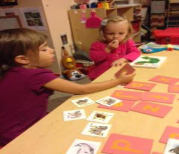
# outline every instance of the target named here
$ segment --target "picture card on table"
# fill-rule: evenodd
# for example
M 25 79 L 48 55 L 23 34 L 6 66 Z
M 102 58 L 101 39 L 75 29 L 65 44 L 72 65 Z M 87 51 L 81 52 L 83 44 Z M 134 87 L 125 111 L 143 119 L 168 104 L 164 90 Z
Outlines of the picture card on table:
M 102 108 L 112 110 L 114 110 L 126 112 L 130 111 L 130 110 L 135 103 L 135 101 L 133 101 L 123 100 L 123 101 L 112 106 L 108 107 L 103 105 L 99 105 L 98 108 Z
M 91 121 L 104 123 L 108 123 L 114 115 L 114 113 L 105 112 L 101 111 L 93 111 L 89 117 L 88 116 L 87 120 Z
M 134 111 L 150 115 L 158 117 L 163 118 L 167 115 L 172 108 L 173 107 L 161 105 L 160 104 L 156 104 L 149 102 L 142 101 L 140 102 L 131 109 L 133 111 Z
M 90 124 L 89 122 L 83 131 L 82 134 L 85 135 L 93 136 L 102 137 L 106 137 L 111 127 L 111 125 L 109 124 L 93 123 L 91 121 Z
M 118 99 L 125 100 L 130 100 L 134 101 L 137 100 L 137 101 L 141 99 L 142 93 L 142 92 L 127 91 L 117 90 L 115 90 L 112 94 L 111 96 Z
M 179 140 L 173 139 L 169 139 L 167 143 L 167 145 L 165 149 L 164 154 L 175 154 L 179 153 Z
M 172 84 L 168 86 L 168 92 L 177 93 L 179 93 L 179 85 L 176 85 Z
M 107 106 L 111 106 L 118 103 L 122 101 L 123 100 L 117 99 L 116 98 L 109 96 L 107 96 L 103 98 L 96 101 L 95 102 L 99 104 L 101 104 Z
M 142 95 L 141 100 L 158 102 L 170 104 L 172 104 L 174 100 L 175 96 L 174 94 L 163 93 L 153 92 L 144 92 Z
M 142 55 L 140 56 L 135 60 L 131 63 L 130 62 L 131 66 L 137 67 L 152 68 L 159 68 L 159 67 L 167 58 L 168 57 L 156 56 L 144 56 L 146 55 L 142 56 Z
M 147 139 L 136 137 L 129 136 L 117 134 L 111 134 L 108 139 L 105 145 L 102 150 L 102 153 L 117 154 L 147 154 L 151 154 L 152 144 L 153 146 L 153 140 L 149 139 Z
M 135 70 L 130 64 L 126 63 L 119 71 L 114 74 L 116 75 L 114 76 L 119 77 L 121 73 L 126 72 L 127 76 L 129 74 L 133 74 L 131 73 L 135 72 Z
M 97 154 L 99 148 L 101 144 L 100 142 L 89 141 L 85 140 L 75 139 L 75 141 L 74 141 L 69 149 L 66 154 Z
M 85 98 L 75 99 L 77 100 L 71 100 L 73 104 L 74 104 L 79 107 L 82 107 L 90 105 L 96 103 L 94 101 L 87 97 L 83 97 Z
M 167 126 L 160 140 L 161 143 L 167 143 L 168 139 L 170 138 L 175 139 L 179 139 L 179 128 L 170 126 Z
M 157 75 L 159 76 L 156 76 L 148 81 L 151 81 L 160 83 L 169 84 L 173 84 L 179 81 L 179 78 L 176 78 L 164 76 Z
M 147 83 L 143 82 L 132 81 L 132 82 L 126 85 L 125 88 L 134 89 L 148 91 L 152 90 L 155 86 L 156 84 L 151 83 Z
M 78 109 L 80 110 L 73 110 L 65 111 L 63 112 L 64 120 L 64 121 L 68 121 L 81 119 L 85 119 L 86 118 L 85 111 L 82 109 Z

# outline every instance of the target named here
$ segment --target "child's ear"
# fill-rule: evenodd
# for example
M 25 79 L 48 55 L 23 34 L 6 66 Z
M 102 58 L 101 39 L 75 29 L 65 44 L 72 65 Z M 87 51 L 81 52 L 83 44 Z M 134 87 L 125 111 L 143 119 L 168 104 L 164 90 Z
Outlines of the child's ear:
M 14 60 L 16 63 L 21 64 L 29 64 L 30 62 L 29 58 L 28 58 L 24 55 L 19 55 L 15 57 Z

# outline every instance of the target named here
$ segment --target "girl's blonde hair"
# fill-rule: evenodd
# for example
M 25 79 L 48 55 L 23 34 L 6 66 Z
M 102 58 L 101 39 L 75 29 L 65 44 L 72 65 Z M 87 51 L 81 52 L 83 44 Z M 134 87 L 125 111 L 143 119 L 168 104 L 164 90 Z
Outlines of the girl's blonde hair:
M 112 23 L 124 22 L 124 21 L 128 23 L 128 32 L 125 39 L 122 41 L 124 42 L 128 40 L 128 39 L 132 37 L 132 35 L 133 31 L 132 26 L 130 21 L 124 17 L 120 16 L 109 16 L 109 17 L 102 20 L 101 25 L 99 30 L 100 34 L 100 39 L 101 41 L 105 41 L 104 35 L 105 29 L 107 25 L 107 24 Z
M 47 39 L 46 35 L 43 34 L 34 30 L 23 28 L 19 28 L 15 29 L 11 29 L 0 31 L 0 77 L 3 71 L 7 68 L 14 67 L 18 65 L 14 60 L 16 56 L 21 55 L 25 55 L 29 57 L 32 61 L 38 60 L 39 50 L 39 46 L 43 44 Z

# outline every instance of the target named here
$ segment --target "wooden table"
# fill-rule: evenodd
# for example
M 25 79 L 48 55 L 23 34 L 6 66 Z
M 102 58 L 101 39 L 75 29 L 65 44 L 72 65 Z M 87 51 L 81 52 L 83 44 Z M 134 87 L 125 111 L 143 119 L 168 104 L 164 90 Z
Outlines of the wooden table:
M 179 124 L 175 122 L 179 119 L 179 97 L 177 93 L 176 95 L 174 103 L 175 104 L 169 105 L 174 107 L 170 113 L 164 118 L 160 118 L 136 112 L 124 112 L 97 108 L 97 104 L 90 105 L 83 108 L 85 111 L 87 116 L 89 116 L 93 110 L 99 110 L 116 113 L 115 115 L 108 124 L 112 124 L 112 128 L 110 130 L 107 137 L 103 138 L 83 135 L 81 133 L 89 121 L 84 119 L 64 122 L 63 119 L 63 111 L 76 109 L 80 109 L 73 104 L 72 104 L 70 100 L 84 97 L 81 95 L 77 95 L 72 97 L 53 111 L 48 115 L 33 126 L 24 133 L 0 150 L 0 154 L 64 154 L 69 148 L 75 139 L 79 139 L 93 141 L 101 142 L 102 143 L 99 150 L 99 154 L 108 138 L 111 133 L 123 134 L 124 135 L 139 137 L 149 139 L 154 139 L 152 151 L 163 152 L 165 148 L 166 144 L 159 143 L 159 139 L 160 139 L 167 125 L 172 126 L 179 127 Z M 179 51 L 165 51 L 149 55 L 156 56 L 156 55 L 163 56 L 168 56 L 167 60 L 163 63 L 159 69 L 136 68 L 136 74 L 135 81 L 147 82 L 151 78 L 157 75 L 161 75 L 179 78 Z M 85 96 L 89 97 L 94 100 L 97 100 L 105 96 L 109 95 L 115 90 L 119 89 L 124 90 L 120 86 L 100 92 L 86 95 Z M 109 70 L 93 82 L 103 81 L 112 78 L 113 74 L 120 68 L 112 68 Z M 164 84 L 157 84 L 151 92 L 162 92 L 166 93 L 168 85 Z

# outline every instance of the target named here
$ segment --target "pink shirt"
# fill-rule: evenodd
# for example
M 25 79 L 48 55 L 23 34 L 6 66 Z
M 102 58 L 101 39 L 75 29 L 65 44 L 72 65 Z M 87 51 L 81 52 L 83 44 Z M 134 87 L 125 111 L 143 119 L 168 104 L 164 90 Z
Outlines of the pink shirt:
M 120 44 L 118 48 L 114 50 L 113 50 L 109 53 L 106 52 L 105 49 L 107 45 L 103 42 L 98 41 L 93 43 L 91 46 L 90 51 L 90 57 L 93 62 L 94 60 L 95 65 L 94 66 L 89 73 L 89 77 L 92 79 L 94 79 L 101 75 L 103 73 L 111 67 L 112 62 L 121 58 L 124 58 L 130 61 L 133 61 L 140 56 L 140 51 L 135 45 L 134 40 L 133 42 L 130 38 L 129 40 L 122 44 Z

